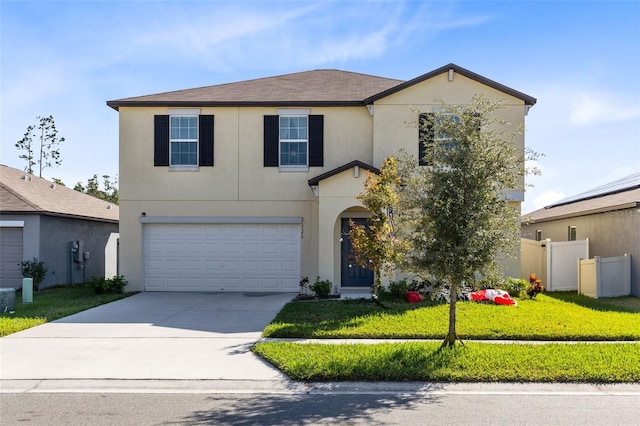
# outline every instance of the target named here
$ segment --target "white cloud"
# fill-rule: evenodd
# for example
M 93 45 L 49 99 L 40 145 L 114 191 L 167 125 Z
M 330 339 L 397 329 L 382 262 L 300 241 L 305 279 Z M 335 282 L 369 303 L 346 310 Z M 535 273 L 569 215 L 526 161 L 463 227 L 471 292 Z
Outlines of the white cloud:
M 640 102 L 636 99 L 632 101 L 624 99 L 620 96 L 610 93 L 590 89 L 589 93 L 576 93 L 567 99 L 573 99 L 570 105 L 570 113 L 569 120 L 570 124 L 574 126 L 593 125 L 605 122 L 616 122 L 634 119 L 640 117 Z

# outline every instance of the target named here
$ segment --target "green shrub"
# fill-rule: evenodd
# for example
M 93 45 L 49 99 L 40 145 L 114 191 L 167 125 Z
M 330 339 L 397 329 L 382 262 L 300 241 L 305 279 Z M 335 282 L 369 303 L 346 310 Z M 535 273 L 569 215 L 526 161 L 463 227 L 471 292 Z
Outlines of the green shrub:
M 524 297 L 526 291 L 529 284 L 526 280 L 509 277 L 502 285 L 502 290 L 506 291 L 512 297 L 520 298 Z
M 405 279 L 396 281 L 392 281 L 389 283 L 388 290 L 393 296 L 399 298 L 404 299 L 412 284 Z
M 38 257 L 34 257 L 32 261 L 24 261 L 18 264 L 20 268 L 22 276 L 25 278 L 33 278 L 33 289 L 38 292 L 40 283 L 43 281 L 46 275 L 47 269 L 42 261 L 38 261 Z
M 96 294 L 102 294 L 109 293 L 120 294 L 124 292 L 124 290 L 128 283 L 124 276 L 114 276 L 114 277 L 107 279 L 103 277 L 95 277 L 91 279 L 88 283 L 89 286 L 92 287 Z
M 504 279 L 500 276 L 494 274 L 490 274 L 482 277 L 479 281 L 477 287 L 481 289 L 497 289 L 501 288 L 504 284 Z
M 321 297 L 328 297 L 330 293 L 333 286 L 332 282 L 329 280 L 321 280 L 319 275 L 316 280 L 310 287 L 311 290 L 315 292 L 316 296 Z

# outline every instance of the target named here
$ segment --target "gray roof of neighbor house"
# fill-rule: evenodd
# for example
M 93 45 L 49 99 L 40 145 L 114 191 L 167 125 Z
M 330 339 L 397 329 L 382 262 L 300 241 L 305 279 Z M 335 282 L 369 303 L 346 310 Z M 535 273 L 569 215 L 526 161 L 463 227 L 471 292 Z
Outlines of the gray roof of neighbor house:
M 110 203 L 72 189 L 58 185 L 44 179 L 5 165 L 0 165 L 0 214 L 39 214 L 70 217 L 118 223 L 119 218 L 119 207 Z
M 552 220 L 605 212 L 631 208 L 640 207 L 640 173 L 633 174 L 574 196 L 568 197 L 543 208 L 522 216 L 522 222 L 528 221 L 541 222 Z
M 359 106 L 366 105 L 405 88 L 451 70 L 460 74 L 523 100 L 526 105 L 535 105 L 536 99 L 527 95 L 453 64 L 449 64 L 410 80 L 405 81 L 339 70 L 323 69 L 249 80 L 203 87 L 107 101 L 107 105 L 117 110 L 122 106 L 174 106 L 178 107 L 191 106 L 253 106 L 266 105 L 289 106 L 339 105 L 346 106 Z

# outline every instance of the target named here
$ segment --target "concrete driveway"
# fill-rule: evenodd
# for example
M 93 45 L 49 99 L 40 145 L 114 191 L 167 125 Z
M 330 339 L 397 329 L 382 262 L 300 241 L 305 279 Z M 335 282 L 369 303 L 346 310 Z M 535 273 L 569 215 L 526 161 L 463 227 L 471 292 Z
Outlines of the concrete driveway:
M 260 338 L 262 330 L 295 294 L 270 293 L 266 294 L 238 293 L 169 293 L 145 292 L 5 337 L 0 339 L 0 379 L 5 387 L 17 381 L 60 380 L 218 380 L 252 381 L 287 380 L 283 374 L 249 351 L 252 344 Z

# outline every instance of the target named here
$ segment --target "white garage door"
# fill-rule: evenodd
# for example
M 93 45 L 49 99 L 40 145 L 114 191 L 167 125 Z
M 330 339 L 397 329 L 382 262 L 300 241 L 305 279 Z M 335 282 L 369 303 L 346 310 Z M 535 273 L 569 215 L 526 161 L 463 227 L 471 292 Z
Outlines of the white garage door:
M 5 288 L 11 287 L 18 288 L 22 287 L 22 276 L 18 265 L 23 259 L 23 229 L 18 227 L 0 227 L 0 287 Z
M 300 277 L 300 225 L 296 224 L 147 224 L 145 230 L 144 239 L 145 291 L 297 291 Z

